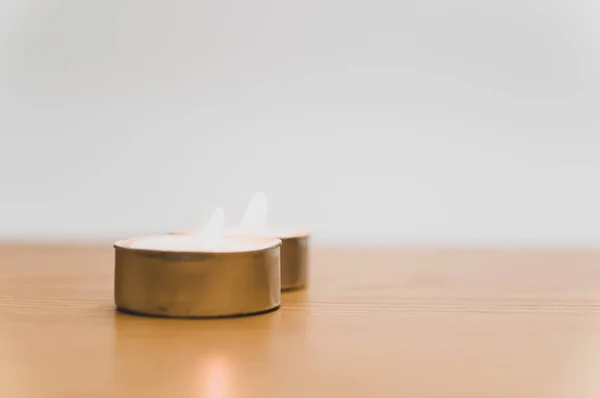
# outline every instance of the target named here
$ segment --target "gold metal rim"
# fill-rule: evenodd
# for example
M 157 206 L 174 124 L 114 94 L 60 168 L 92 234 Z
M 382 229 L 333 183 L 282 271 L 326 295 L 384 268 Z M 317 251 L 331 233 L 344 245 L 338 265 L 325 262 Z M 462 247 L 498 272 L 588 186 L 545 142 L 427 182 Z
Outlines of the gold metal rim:
M 123 308 L 116 307 L 117 311 L 124 314 L 143 317 L 161 318 L 170 319 L 211 319 L 219 319 L 240 318 L 259 315 L 267 314 L 276 311 L 281 308 L 279 304 L 277 306 L 269 309 L 257 312 L 228 315 L 202 316 L 174 316 L 162 315 L 148 314 L 134 311 Z
M 115 244 L 115 304 L 120 311 L 153 316 L 187 318 L 210 318 L 240 316 L 263 313 L 277 309 L 280 304 L 281 277 L 280 272 L 280 241 L 276 246 L 257 251 L 217 253 L 210 252 L 204 253 L 165 252 L 150 250 L 137 250 Z

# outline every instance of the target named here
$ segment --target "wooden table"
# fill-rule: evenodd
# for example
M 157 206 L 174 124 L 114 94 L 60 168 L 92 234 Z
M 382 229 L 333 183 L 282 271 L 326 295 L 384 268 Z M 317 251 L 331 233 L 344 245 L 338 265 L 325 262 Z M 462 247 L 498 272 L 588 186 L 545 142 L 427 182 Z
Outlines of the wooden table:
M 144 318 L 116 313 L 112 301 L 113 254 L 112 247 L 0 246 L 0 398 L 139 397 L 279 397 L 328 397 L 569 398 L 600 398 L 600 251 L 586 250 L 419 250 L 383 251 L 314 249 L 312 259 L 312 281 L 309 290 L 284 295 L 281 310 L 257 317 L 203 321 Z

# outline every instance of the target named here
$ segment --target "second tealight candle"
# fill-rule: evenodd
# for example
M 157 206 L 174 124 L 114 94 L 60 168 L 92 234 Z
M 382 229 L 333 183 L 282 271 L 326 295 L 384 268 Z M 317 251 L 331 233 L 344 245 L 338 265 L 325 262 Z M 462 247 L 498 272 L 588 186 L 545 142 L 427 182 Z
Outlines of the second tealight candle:
M 238 228 L 230 229 L 225 229 L 225 236 L 279 238 L 282 243 L 280 250 L 281 256 L 281 291 L 287 291 L 296 290 L 306 287 L 309 277 L 308 273 L 309 263 L 309 243 L 310 233 L 301 231 L 271 229 L 265 227 L 268 205 L 266 195 L 262 192 L 258 192 L 249 203 L 243 218 Z M 201 233 L 201 231 L 175 231 L 170 233 L 177 235 L 183 234 L 194 234 Z

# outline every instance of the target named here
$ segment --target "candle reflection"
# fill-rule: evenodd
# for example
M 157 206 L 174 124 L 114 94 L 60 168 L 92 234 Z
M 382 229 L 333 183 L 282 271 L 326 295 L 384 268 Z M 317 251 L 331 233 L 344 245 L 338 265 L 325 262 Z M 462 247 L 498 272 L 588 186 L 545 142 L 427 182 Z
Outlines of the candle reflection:
M 197 387 L 195 396 L 198 398 L 224 398 L 228 396 L 228 389 L 227 383 L 229 378 L 230 368 L 226 360 L 218 357 L 214 357 L 200 364 L 196 378 Z
M 588 342 L 585 346 L 585 354 L 586 359 L 583 363 L 583 366 L 575 371 L 579 380 L 576 381 L 575 386 L 581 385 L 583 388 L 577 388 L 575 391 L 583 397 L 595 398 L 600 396 L 600 383 L 598 380 L 598 375 L 600 375 L 600 339 L 594 338 L 593 340 Z M 583 376 L 583 383 L 581 380 L 581 376 Z

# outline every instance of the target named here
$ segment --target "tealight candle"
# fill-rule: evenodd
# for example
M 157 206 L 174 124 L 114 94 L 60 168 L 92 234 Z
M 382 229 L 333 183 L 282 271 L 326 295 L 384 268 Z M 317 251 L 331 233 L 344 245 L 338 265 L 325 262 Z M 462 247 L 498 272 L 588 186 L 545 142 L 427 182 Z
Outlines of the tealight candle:
M 224 231 L 224 235 L 232 237 L 265 237 L 278 238 L 283 242 L 280 250 L 281 256 L 281 287 L 282 291 L 287 291 L 299 289 L 306 286 L 308 278 L 308 246 L 310 234 L 306 232 L 281 229 L 265 228 L 268 205 L 266 195 L 262 192 L 258 192 L 249 203 L 246 211 L 238 228 L 228 229 Z M 202 234 L 201 230 L 195 231 L 174 231 L 170 233 L 175 236 L 181 236 L 197 234 Z
M 136 238 L 115 242 L 115 304 L 120 311 L 149 315 L 176 317 L 217 317 L 255 314 L 277 309 L 280 304 L 280 251 L 281 241 L 275 238 L 222 236 L 222 223 L 217 234 L 209 238 L 210 222 L 203 235 L 171 235 Z
M 307 232 L 296 232 L 289 230 L 270 229 L 254 232 L 239 230 L 231 230 L 227 232 L 228 236 L 271 237 L 280 239 L 282 243 L 280 251 L 281 259 L 281 287 L 282 291 L 290 291 L 300 289 L 306 286 L 308 278 L 308 246 L 310 234 Z

